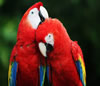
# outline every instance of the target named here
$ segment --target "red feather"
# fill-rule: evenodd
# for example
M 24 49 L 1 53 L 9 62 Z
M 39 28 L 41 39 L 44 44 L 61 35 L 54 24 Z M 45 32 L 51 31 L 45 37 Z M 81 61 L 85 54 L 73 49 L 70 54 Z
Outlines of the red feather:
M 16 61 L 18 64 L 18 70 L 17 75 L 16 86 L 39 86 L 39 72 L 40 58 L 39 58 L 40 56 L 37 45 L 35 41 L 35 35 L 36 37 L 35 32 L 36 30 L 32 28 L 32 27 L 27 20 L 27 16 L 30 10 L 34 8 L 38 8 L 39 10 L 39 7 L 43 5 L 41 2 L 39 2 L 37 3 L 28 9 L 22 18 L 22 19 L 19 25 L 17 37 L 17 42 L 13 49 L 10 59 L 10 63 L 14 61 Z
M 45 44 L 45 38 L 47 35 L 51 33 L 52 35 L 53 33 L 54 39 L 54 47 L 53 51 L 49 52 L 48 55 L 47 59 L 47 63 L 50 67 L 50 82 L 51 82 L 53 86 L 82 86 L 81 79 L 80 81 L 79 75 L 77 71 L 77 69 L 75 63 L 73 59 L 72 52 L 72 41 L 69 36 L 67 32 L 62 24 L 59 20 L 55 19 L 47 19 L 46 21 L 41 24 L 37 30 L 36 35 L 37 38 L 36 39 L 38 43 L 40 42 L 44 42 Z

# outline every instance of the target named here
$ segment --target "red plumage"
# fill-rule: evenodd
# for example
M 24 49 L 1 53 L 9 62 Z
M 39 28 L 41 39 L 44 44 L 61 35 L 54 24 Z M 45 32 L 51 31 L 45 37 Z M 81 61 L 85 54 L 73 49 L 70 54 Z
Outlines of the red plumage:
M 39 73 L 40 57 L 39 59 L 40 55 L 39 57 L 40 54 L 38 52 L 40 51 L 38 51 L 35 39 L 35 35 L 36 37 L 35 32 L 36 30 L 32 27 L 27 18 L 28 15 L 30 10 L 34 8 L 38 8 L 39 11 L 39 7 L 43 5 L 40 1 L 39 3 L 37 3 L 28 9 L 22 18 L 19 25 L 17 37 L 17 41 L 13 49 L 10 59 L 10 63 L 11 65 L 13 61 L 14 63 L 14 61 L 18 63 L 18 67 L 16 80 L 16 86 L 39 86 Z
M 51 66 L 50 67 L 49 75 L 50 77 L 50 82 L 51 82 L 53 86 L 83 86 L 81 81 L 80 78 L 79 74 L 77 70 L 75 62 L 77 60 L 73 58 L 75 57 L 74 56 L 76 56 L 75 58 L 77 58 L 78 55 L 76 54 L 81 54 L 82 57 L 82 53 L 81 50 L 79 46 L 75 46 L 78 45 L 74 43 L 70 38 L 67 32 L 62 24 L 59 20 L 55 19 L 47 19 L 46 21 L 41 24 L 36 32 L 36 39 L 38 43 L 41 42 L 46 43 L 45 38 L 48 34 L 53 34 L 54 38 L 54 47 L 52 51 L 47 53 L 47 65 Z M 73 49 L 74 48 L 76 49 Z
M 64 27 L 60 21 L 56 19 L 53 19 L 49 18 L 43 21 L 43 17 L 46 18 L 48 17 L 46 10 L 42 6 L 42 11 L 41 12 L 44 12 L 44 14 L 42 13 L 42 17 L 41 15 L 37 10 L 41 10 L 38 8 L 43 5 L 40 1 L 39 3 L 37 3 L 28 9 L 24 15 L 21 20 L 18 28 L 17 41 L 13 49 L 10 59 L 10 66 L 9 70 L 14 72 L 14 68 L 11 69 L 11 64 L 15 63 L 14 67 L 18 68 L 17 70 L 16 81 L 15 79 L 16 86 L 40 86 L 40 65 L 42 65 L 41 67 L 45 67 L 49 66 L 49 80 L 52 85 L 53 86 L 86 86 L 84 83 L 85 77 L 82 76 L 80 79 L 80 70 L 76 67 L 80 66 L 84 75 L 85 73 L 85 72 L 83 56 L 81 49 L 76 42 L 73 42 L 70 38 Z M 42 42 L 43 42 L 45 46 L 46 42 L 47 42 L 45 38 L 48 34 L 52 34 L 54 38 L 54 43 L 53 50 L 49 52 L 45 52 L 47 53 L 47 59 L 44 58 L 46 57 L 43 57 L 39 50 L 39 43 Z M 36 18 L 40 19 L 35 22 L 38 22 L 38 28 L 33 28 L 33 20 L 27 16 L 29 15 L 31 10 L 34 10 L 38 15 Z M 12 84 L 12 77 L 8 78 L 11 82 L 10 83 Z M 9 71 L 9 76 L 14 76 L 14 73 L 11 75 Z M 49 41 L 53 46 L 53 44 L 50 39 Z M 43 73 L 48 71 L 44 69 Z M 42 82 L 44 83 L 47 80 L 43 80 Z M 78 62 L 78 65 L 76 65 L 76 62 Z M 18 62 L 18 67 L 16 67 L 16 66 Z M 33 8 L 37 8 L 38 9 L 33 9 Z M 45 75 L 42 76 L 46 77 Z M 47 63 L 44 62 L 47 61 Z M 11 86 L 13 86 L 12 85 L 8 85 Z M 33 14 L 32 17 L 33 19 Z M 41 17 L 42 19 L 41 21 Z M 40 22 L 42 21 L 42 23 Z M 84 68 L 84 72 L 83 70 Z

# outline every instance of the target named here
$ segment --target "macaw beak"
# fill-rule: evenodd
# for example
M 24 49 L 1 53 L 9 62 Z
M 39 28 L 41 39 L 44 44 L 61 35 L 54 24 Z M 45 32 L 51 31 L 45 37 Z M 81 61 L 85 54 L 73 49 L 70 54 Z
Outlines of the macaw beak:
M 42 6 L 40 6 L 39 13 L 40 18 L 41 20 L 40 25 L 43 21 L 44 22 L 45 19 L 49 18 L 49 16 L 47 10 Z
M 53 50 L 53 46 L 51 44 L 40 42 L 38 46 L 39 46 L 39 49 L 42 55 L 46 58 L 48 57 L 47 54 L 47 52 L 49 52 Z

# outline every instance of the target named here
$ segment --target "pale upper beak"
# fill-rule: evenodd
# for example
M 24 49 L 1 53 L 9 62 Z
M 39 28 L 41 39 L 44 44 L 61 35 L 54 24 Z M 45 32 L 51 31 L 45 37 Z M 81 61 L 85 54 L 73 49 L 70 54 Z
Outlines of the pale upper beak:
M 53 46 L 50 44 L 45 43 L 41 42 L 40 42 L 38 46 L 39 46 L 39 49 L 41 53 L 44 57 L 48 57 L 47 54 L 47 52 L 49 52 L 53 50 Z
M 40 25 L 45 19 L 49 18 L 49 16 L 47 10 L 42 6 L 40 6 L 40 8 L 39 15 L 41 20 Z
M 39 44 L 39 49 L 41 53 L 44 57 L 47 57 L 46 48 L 45 44 L 41 42 Z

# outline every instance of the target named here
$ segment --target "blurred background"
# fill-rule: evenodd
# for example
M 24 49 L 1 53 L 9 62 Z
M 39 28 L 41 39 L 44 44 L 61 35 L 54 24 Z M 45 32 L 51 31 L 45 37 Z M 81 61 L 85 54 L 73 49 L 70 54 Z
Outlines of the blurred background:
M 98 84 L 99 86 L 100 76 L 100 36 L 100 0 L 41 0 L 48 11 L 50 17 L 57 18 L 62 22 L 67 29 L 68 32 L 72 40 L 77 40 L 83 51 L 85 61 L 86 65 L 87 77 L 87 86 L 95 86 Z M 16 38 L 18 25 L 24 13 L 30 6 L 39 1 L 40 0 L 0 0 L 0 86 L 7 86 L 8 74 L 9 59 L 10 57 L 11 51 L 13 47 L 16 42 Z

